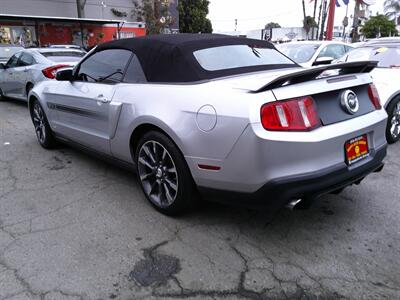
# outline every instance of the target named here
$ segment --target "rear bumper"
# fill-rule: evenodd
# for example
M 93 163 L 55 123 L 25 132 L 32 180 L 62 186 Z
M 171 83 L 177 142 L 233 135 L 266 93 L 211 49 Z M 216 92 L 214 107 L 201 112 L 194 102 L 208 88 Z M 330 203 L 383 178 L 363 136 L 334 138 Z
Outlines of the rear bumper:
M 385 145 L 378 150 L 371 152 L 367 162 L 355 168 L 349 167 L 343 163 L 328 168 L 313 172 L 271 180 L 256 191 L 252 193 L 234 192 L 208 188 L 203 187 L 199 187 L 200 192 L 207 198 L 220 202 L 233 203 L 248 207 L 248 206 L 259 207 L 267 207 L 272 210 L 281 208 L 291 200 L 296 199 L 319 196 L 361 181 L 364 177 L 373 172 L 378 172 L 382 170 L 383 166 L 383 160 L 386 155 L 387 146 Z

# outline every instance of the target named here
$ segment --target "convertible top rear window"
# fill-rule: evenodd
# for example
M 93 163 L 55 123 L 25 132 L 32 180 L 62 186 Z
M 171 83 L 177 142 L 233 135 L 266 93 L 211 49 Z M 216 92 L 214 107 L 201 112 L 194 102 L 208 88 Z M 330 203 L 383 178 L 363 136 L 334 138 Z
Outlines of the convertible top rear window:
M 246 67 L 268 65 L 294 64 L 292 61 L 274 49 L 255 47 L 247 45 L 229 45 L 227 46 L 222 46 L 198 50 L 193 53 L 201 67 L 208 71 L 226 70 L 229 69 Z

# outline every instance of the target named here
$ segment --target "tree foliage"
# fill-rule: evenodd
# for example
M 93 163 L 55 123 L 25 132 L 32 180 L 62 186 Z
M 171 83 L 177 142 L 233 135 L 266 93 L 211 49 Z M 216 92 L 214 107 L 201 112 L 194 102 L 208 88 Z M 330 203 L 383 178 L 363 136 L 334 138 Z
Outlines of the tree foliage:
M 307 37 L 311 29 L 311 28 L 318 27 L 318 26 L 314 18 L 310 16 L 306 16 L 306 17 L 303 21 L 303 27 L 305 30 L 307 34 Z
M 278 23 L 272 22 L 270 22 L 265 25 L 265 29 L 281 28 L 281 27 Z
M 361 29 L 361 31 L 366 38 L 386 37 L 390 35 L 397 35 L 398 33 L 394 22 L 388 19 L 388 17 L 384 15 L 378 15 L 370 18 L 364 25 Z
M 211 22 L 207 17 L 209 10 L 208 11 L 209 1 L 207 0 L 180 0 L 178 4 L 179 8 L 179 22 L 180 32 L 185 33 L 212 33 L 212 26 Z
M 140 22 L 144 21 L 146 25 L 146 34 L 157 34 L 164 33 L 175 21 L 169 13 L 169 1 L 161 0 L 143 0 L 141 4 L 134 0 L 133 2 L 134 8 L 132 11 L 132 16 L 137 18 L 136 19 Z
M 384 10 L 387 17 L 391 20 L 395 20 L 398 15 L 399 17 L 400 13 L 400 0 L 385 0 L 384 5 Z

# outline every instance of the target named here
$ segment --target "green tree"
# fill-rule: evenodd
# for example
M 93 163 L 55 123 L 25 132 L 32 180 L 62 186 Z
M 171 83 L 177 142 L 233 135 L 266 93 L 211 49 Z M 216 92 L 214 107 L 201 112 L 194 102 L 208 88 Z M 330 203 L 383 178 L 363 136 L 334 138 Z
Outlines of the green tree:
M 400 0 L 385 0 L 384 5 L 384 10 L 387 17 L 391 20 L 396 20 L 397 16 L 399 16 L 400 14 Z
M 133 2 L 134 8 L 131 13 L 132 17 L 136 17 L 137 21 L 141 22 L 144 21 L 146 25 L 146 32 L 148 35 L 155 34 L 159 34 L 165 32 L 175 21 L 169 14 L 169 1 L 161 0 L 143 0 L 141 4 L 140 4 L 135 0 Z
M 278 23 L 272 22 L 270 22 L 265 25 L 265 29 L 281 28 L 281 27 Z
M 387 16 L 383 15 L 378 15 L 370 18 L 364 25 L 361 29 L 361 31 L 366 38 L 386 37 L 390 35 L 397 35 L 397 32 L 395 24 L 393 21 L 389 20 Z
M 309 33 L 312 28 L 318 27 L 318 26 L 314 18 L 310 16 L 306 16 L 306 17 L 303 21 L 303 28 L 305 29 L 307 36 L 307 40 L 308 38 Z
M 179 10 L 179 24 L 180 32 L 185 33 L 212 33 L 212 26 L 211 22 L 207 17 L 209 10 L 208 11 L 209 1 L 207 0 L 180 0 L 178 4 Z

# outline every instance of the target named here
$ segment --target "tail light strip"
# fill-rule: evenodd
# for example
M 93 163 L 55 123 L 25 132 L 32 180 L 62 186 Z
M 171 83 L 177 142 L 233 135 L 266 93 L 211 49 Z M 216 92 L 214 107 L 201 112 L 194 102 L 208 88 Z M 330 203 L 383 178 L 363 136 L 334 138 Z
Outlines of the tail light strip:
M 308 96 L 282 101 L 280 101 L 264 104 L 261 109 L 261 121 L 263 126 L 266 130 L 277 131 L 309 131 L 322 125 L 317 112 L 315 103 L 312 97 Z

